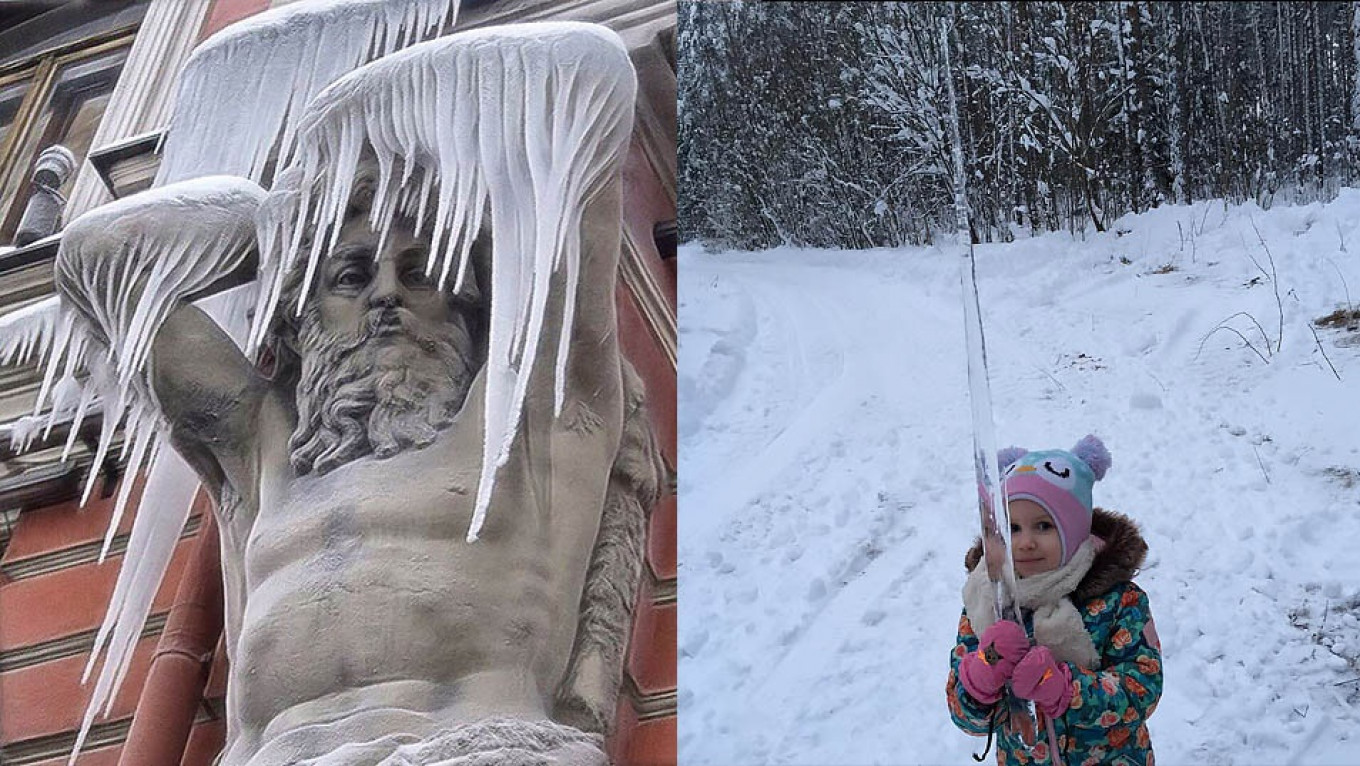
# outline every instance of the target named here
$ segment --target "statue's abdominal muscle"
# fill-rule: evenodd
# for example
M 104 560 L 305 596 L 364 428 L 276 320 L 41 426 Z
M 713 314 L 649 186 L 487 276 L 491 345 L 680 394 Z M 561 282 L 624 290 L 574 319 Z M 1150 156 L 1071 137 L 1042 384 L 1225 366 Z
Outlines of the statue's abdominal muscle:
M 488 705 L 515 714 L 542 712 L 569 659 L 576 615 L 555 613 L 554 604 L 576 604 L 580 580 L 551 560 L 548 527 L 526 519 L 505 525 L 508 533 L 470 544 L 463 539 L 472 510 L 472 495 L 458 487 L 412 482 L 407 476 L 431 476 L 420 464 L 438 458 L 447 438 L 429 447 L 382 460 L 366 457 L 320 477 L 302 477 L 256 519 L 244 555 L 249 594 L 232 668 L 233 684 L 240 680 L 242 722 L 259 733 L 288 709 L 383 684 L 406 692 L 360 695 L 363 699 L 441 718 L 463 718 L 463 706 L 484 710 Z M 486 679 L 494 692 L 484 699 L 478 679 Z M 577 596 L 564 598 L 564 590 L 575 587 Z M 490 682 L 504 672 L 517 676 Z

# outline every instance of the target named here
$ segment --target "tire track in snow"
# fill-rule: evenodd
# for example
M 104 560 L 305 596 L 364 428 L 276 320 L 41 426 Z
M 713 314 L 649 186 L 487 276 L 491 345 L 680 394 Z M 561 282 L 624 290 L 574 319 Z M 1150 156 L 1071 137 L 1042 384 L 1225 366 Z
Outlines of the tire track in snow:
M 955 312 L 949 302 L 931 298 L 918 291 L 856 271 L 841 274 L 837 285 L 822 292 L 841 298 L 842 311 L 822 311 L 817 318 L 830 323 L 842 345 L 842 356 L 858 362 L 843 374 L 854 377 L 856 392 L 876 394 L 874 404 L 842 429 L 869 437 L 938 418 L 952 407 L 961 411 L 964 401 L 958 387 L 941 386 L 939 381 L 903 379 L 902 370 L 911 368 L 916 354 L 937 358 L 957 355 L 961 359 L 962 326 L 952 327 Z M 788 739 L 800 736 L 804 728 L 796 723 L 805 716 L 804 694 L 832 673 L 846 637 L 846 626 L 859 624 L 874 605 L 884 601 L 893 585 L 934 564 L 937 555 L 909 521 L 903 537 L 865 562 L 859 549 L 826 579 L 843 581 L 822 604 L 801 618 L 792 632 L 793 638 L 776 659 L 759 671 L 761 678 L 732 702 L 731 714 L 749 719 L 746 724 L 771 734 L 770 749 L 748 755 L 774 759 Z M 788 291 L 810 283 L 828 285 L 830 278 L 810 279 L 806 269 L 785 269 L 778 279 Z M 915 470 L 910 481 L 915 487 L 938 489 L 944 479 Z M 930 505 L 919 509 L 916 522 L 943 526 L 949 522 L 930 518 Z M 871 523 L 864 531 L 866 542 L 882 542 L 878 535 L 886 531 Z M 870 311 L 855 310 L 857 296 Z M 884 306 L 893 306 L 892 314 L 875 313 Z M 871 446 L 865 451 L 872 454 L 880 451 Z
M 773 393 L 777 409 L 785 410 L 767 430 L 774 432 L 759 450 L 747 450 L 739 463 L 724 461 L 719 465 L 695 464 L 687 467 L 696 472 L 686 499 L 688 505 L 703 512 L 685 517 L 685 544 L 700 547 L 734 514 L 758 500 L 783 472 L 796 465 L 800 456 L 814 447 L 825 434 L 823 424 L 836 418 L 855 402 L 844 394 L 848 374 L 845 353 L 837 347 L 836 339 L 815 319 L 829 320 L 833 312 L 822 300 L 814 297 L 804 304 L 816 310 L 797 314 L 789 310 L 782 292 L 771 288 L 769 267 L 728 271 L 728 276 L 741 278 L 756 307 L 758 322 L 781 339 L 779 353 L 793 368 L 781 383 L 790 389 L 760 392 L 766 402 Z M 758 374 L 754 369 L 769 360 L 759 354 L 749 354 L 746 375 Z M 813 394 L 801 389 L 802 382 L 814 378 L 813 369 L 824 382 Z M 732 399 L 750 400 L 742 388 L 749 383 L 737 384 Z M 821 351 L 814 362 L 809 347 Z M 756 338 L 764 334 L 758 326 Z

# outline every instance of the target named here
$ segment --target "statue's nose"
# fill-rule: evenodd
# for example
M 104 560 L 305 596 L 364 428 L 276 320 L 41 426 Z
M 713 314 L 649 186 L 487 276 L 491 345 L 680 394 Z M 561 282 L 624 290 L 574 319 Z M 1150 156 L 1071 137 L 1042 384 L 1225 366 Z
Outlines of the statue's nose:
M 370 300 L 371 307 L 376 308 L 393 308 L 400 307 L 402 303 L 399 295 L 394 292 L 390 292 L 380 295 L 375 294 Z
M 402 305 L 401 286 L 396 271 L 389 260 L 380 263 L 374 279 L 369 298 L 370 306 L 377 308 L 385 308 L 396 307 Z

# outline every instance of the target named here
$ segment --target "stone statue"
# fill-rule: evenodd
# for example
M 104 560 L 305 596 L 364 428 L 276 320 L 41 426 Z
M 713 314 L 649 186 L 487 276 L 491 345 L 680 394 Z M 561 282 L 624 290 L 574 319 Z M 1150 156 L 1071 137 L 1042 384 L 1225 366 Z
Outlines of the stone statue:
M 511 202 L 536 190 L 498 191 L 494 168 L 485 175 L 488 192 L 452 195 L 445 186 L 469 165 L 491 161 L 459 156 L 460 170 L 419 139 L 396 139 L 371 125 L 338 151 L 326 124 L 393 100 L 391 80 L 358 72 L 319 96 L 312 124 L 300 132 L 297 164 L 279 176 L 268 197 L 245 179 L 200 179 L 108 205 L 69 226 L 58 262 L 58 290 L 109 347 L 137 349 L 118 342 L 155 293 L 165 309 L 146 309 L 146 373 L 131 384 L 155 404 L 174 449 L 191 465 L 215 500 L 223 546 L 229 673 L 225 764 L 603 764 L 602 736 L 612 717 L 640 568 L 646 511 L 655 502 L 663 468 L 643 409 L 640 381 L 621 357 L 613 311 L 620 248 L 620 165 L 628 123 L 602 127 L 605 137 L 570 151 L 597 155 L 563 202 L 543 201 L 536 209 L 518 212 Z M 503 262 L 520 257 L 520 277 L 550 285 L 538 333 L 522 330 L 511 348 L 568 351 L 554 377 L 552 365 L 510 368 L 523 390 L 518 425 L 507 440 L 481 526 L 474 520 L 479 493 L 485 490 L 486 414 L 503 394 L 488 394 L 496 370 L 498 303 L 516 282 L 496 275 Z M 190 300 L 258 276 L 262 299 L 257 323 L 272 310 L 258 364 Z M 605 33 L 562 24 L 508 35 L 522 41 L 545 34 L 553 44 L 524 43 L 515 55 L 565 57 L 564 67 L 590 68 L 595 55 L 623 57 L 621 43 L 609 51 Z M 569 279 L 548 280 L 536 262 L 506 244 L 527 221 L 550 219 L 554 204 L 564 235 L 554 241 L 577 259 L 580 270 Z M 446 80 L 476 67 L 462 59 L 471 47 L 501 45 L 497 33 L 469 33 L 413 47 L 405 65 L 396 54 L 371 65 L 442 68 Z M 144 242 L 171 229 L 212 231 L 215 240 L 237 243 L 230 258 L 180 245 L 156 252 Z M 423 114 L 433 101 L 399 99 L 406 123 L 438 125 L 451 117 Z M 192 280 L 157 271 L 156 258 L 192 260 Z M 568 84 L 542 94 L 526 79 L 527 101 L 567 97 Z M 540 148 L 533 143 L 503 152 L 512 167 Z M 184 287 L 165 300 L 166 284 L 176 281 L 209 287 Z M 612 96 L 631 110 L 631 89 Z

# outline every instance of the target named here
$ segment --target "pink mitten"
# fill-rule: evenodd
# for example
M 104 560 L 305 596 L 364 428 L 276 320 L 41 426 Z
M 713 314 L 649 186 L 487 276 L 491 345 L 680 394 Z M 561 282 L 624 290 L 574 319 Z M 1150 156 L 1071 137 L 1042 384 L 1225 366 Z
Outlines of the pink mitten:
M 1069 708 L 1072 692 L 1072 679 L 1071 672 L 1066 663 L 1057 662 L 1048 647 L 1036 646 L 1016 665 L 1011 679 L 1012 689 L 1017 696 L 1033 700 L 1040 711 L 1050 718 L 1060 717 Z
M 1022 627 L 1010 621 L 997 621 L 982 634 L 977 651 L 964 656 L 960 663 L 959 674 L 966 691 L 975 699 L 985 704 L 996 703 L 1017 664 L 1029 649 L 1029 642 Z

